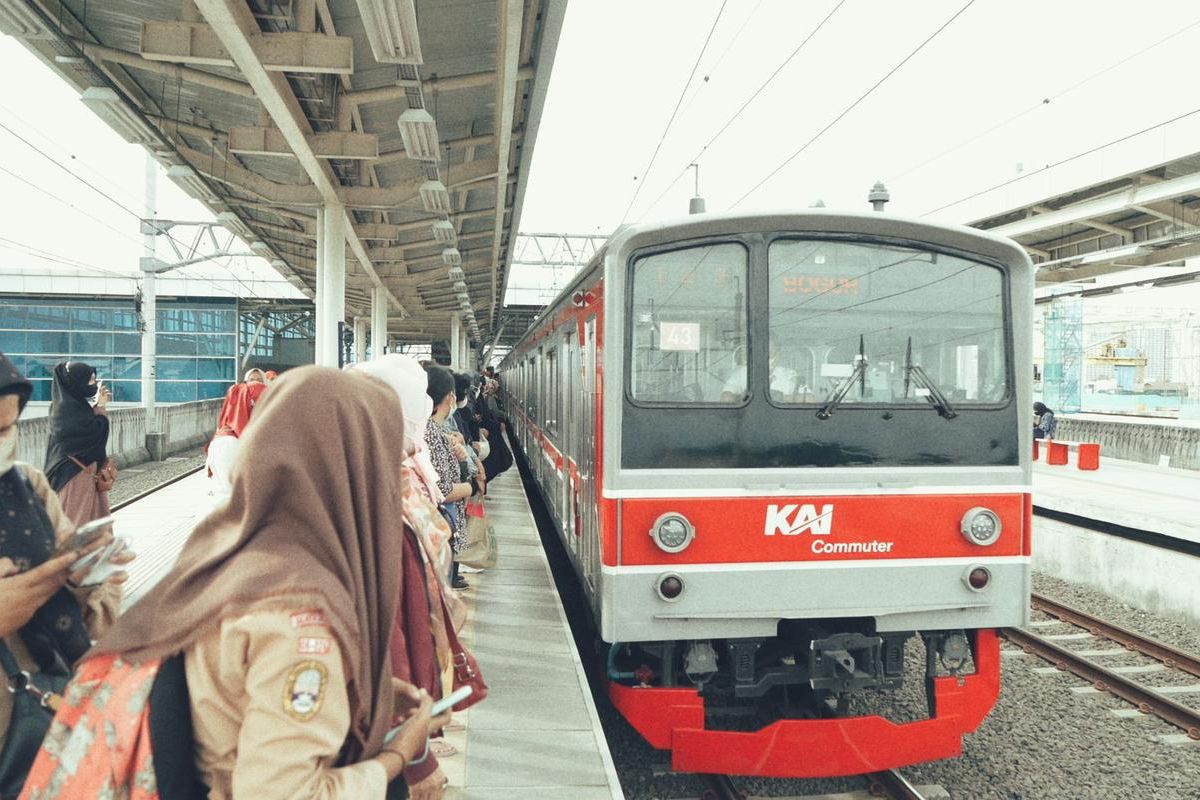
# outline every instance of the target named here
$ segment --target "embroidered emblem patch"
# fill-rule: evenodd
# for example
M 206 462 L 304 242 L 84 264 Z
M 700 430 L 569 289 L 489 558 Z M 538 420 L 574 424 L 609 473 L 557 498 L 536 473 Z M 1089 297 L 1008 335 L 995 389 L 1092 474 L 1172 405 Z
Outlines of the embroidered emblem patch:
M 292 614 L 290 618 L 291 624 L 293 628 L 297 628 L 313 626 L 319 626 L 326 627 L 328 624 L 325 616 L 323 612 L 319 610 L 311 610 Z
M 297 651 L 299 654 L 318 655 L 327 655 L 331 650 L 332 643 L 330 639 L 324 638 L 303 637 L 299 639 Z
M 293 667 L 288 676 L 283 695 L 284 711 L 297 720 L 306 721 L 314 717 L 320 708 L 327 681 L 327 671 L 324 665 L 315 661 L 304 661 Z

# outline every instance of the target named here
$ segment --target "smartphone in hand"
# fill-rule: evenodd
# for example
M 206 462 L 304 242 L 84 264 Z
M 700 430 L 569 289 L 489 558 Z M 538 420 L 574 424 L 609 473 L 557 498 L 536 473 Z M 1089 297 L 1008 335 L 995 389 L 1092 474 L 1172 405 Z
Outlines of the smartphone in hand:
M 80 527 L 60 545 L 56 549 L 56 556 L 70 551 L 83 549 L 100 537 L 112 526 L 114 519 L 111 515 L 86 523 Z

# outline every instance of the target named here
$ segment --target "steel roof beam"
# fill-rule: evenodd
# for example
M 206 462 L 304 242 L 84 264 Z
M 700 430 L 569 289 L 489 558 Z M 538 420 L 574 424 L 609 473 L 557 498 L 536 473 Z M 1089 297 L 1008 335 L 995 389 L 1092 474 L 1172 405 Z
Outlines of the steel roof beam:
M 240 96 L 254 98 L 254 92 L 250 85 L 242 81 L 212 74 L 207 72 L 162 61 L 151 60 L 135 53 L 91 43 L 72 37 L 72 41 L 87 57 L 147 71 L 183 82 L 187 82 Z
M 497 0 L 495 130 L 498 164 L 495 192 L 497 213 L 495 217 L 491 267 L 490 322 L 495 325 L 498 306 L 498 287 L 500 264 L 507 200 L 510 157 L 513 143 L 512 131 L 516 106 L 516 90 L 519 79 L 519 64 L 524 5 L 522 0 Z
M 988 228 L 987 232 L 1012 238 L 1074 223 L 1079 224 L 1105 215 L 1122 211 L 1137 205 L 1145 205 L 1193 193 L 1200 192 L 1200 172 L 1147 185 L 1136 185 L 1118 192 L 992 228 Z
M 294 31 L 275 33 L 262 33 L 257 27 L 245 33 L 244 44 L 262 69 L 273 72 L 352 74 L 353 70 L 353 40 L 349 37 L 340 37 Z M 224 37 L 207 24 L 191 22 L 142 22 L 139 51 L 148 60 L 227 67 L 234 67 L 238 61 Z M 201 8 L 208 3 L 197 3 Z
M 305 137 L 310 148 L 318 158 L 349 159 L 374 159 L 378 157 L 378 136 L 374 134 L 333 131 L 312 134 Z M 241 154 L 294 157 L 294 153 L 282 133 L 277 128 L 258 126 L 238 126 L 228 130 L 228 148 L 230 152 Z
M 416 80 L 401 79 L 383 86 L 346 92 L 339 97 L 342 103 L 338 110 L 339 122 L 348 125 L 351 110 L 365 104 L 406 100 L 408 89 L 419 88 L 426 91 L 443 93 L 483 87 L 491 87 L 497 78 L 496 72 L 484 71 L 453 76 Z M 534 68 L 525 66 L 518 73 L 518 80 L 532 79 L 534 75 Z
M 260 35 L 257 23 L 246 4 L 238 0 L 196 0 L 196 4 L 220 41 L 255 91 L 258 98 L 297 156 L 303 169 L 315 186 L 320 200 L 329 205 L 341 205 L 341 198 L 329 167 L 318 159 L 309 146 L 306 137 L 314 133 L 285 76 L 277 72 L 268 71 L 259 59 L 254 47 L 254 36 Z M 378 285 L 384 285 L 375 274 L 362 242 L 355 231 L 353 218 L 343 207 L 349 244 L 355 256 Z M 403 306 L 389 289 L 389 300 L 406 313 Z

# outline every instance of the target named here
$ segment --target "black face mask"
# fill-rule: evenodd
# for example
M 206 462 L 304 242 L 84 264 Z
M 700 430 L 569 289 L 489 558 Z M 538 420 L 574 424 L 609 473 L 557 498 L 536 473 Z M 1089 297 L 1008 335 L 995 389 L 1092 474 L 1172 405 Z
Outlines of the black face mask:
M 93 397 L 97 394 L 98 388 L 98 384 L 89 384 L 83 388 L 82 394 L 84 398 L 89 398 Z

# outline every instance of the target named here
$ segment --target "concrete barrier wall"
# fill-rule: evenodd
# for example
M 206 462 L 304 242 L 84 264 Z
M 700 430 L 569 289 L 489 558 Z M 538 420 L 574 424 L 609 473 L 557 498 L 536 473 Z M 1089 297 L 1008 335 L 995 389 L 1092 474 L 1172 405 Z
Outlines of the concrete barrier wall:
M 1160 464 L 1163 457 L 1167 457 L 1169 466 L 1177 468 L 1200 470 L 1200 427 L 1161 421 L 1141 423 L 1130 421 L 1126 418 L 1118 420 L 1107 420 L 1093 416 L 1062 416 L 1058 418 L 1056 438 L 1073 441 L 1101 443 L 1101 456 L 1151 464 Z
M 215 429 L 222 402 L 221 398 L 183 404 L 157 406 L 155 410 L 159 431 L 163 433 L 165 452 L 173 453 L 195 447 L 208 440 Z M 117 459 L 119 466 L 127 466 L 150 460 L 150 454 L 147 448 L 147 432 L 144 409 L 134 407 L 109 410 L 110 430 L 108 454 Z M 18 426 L 18 460 L 41 467 L 44 463 L 50 432 L 49 417 L 23 419 Z

